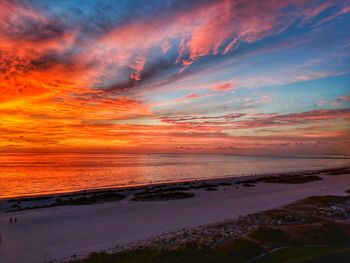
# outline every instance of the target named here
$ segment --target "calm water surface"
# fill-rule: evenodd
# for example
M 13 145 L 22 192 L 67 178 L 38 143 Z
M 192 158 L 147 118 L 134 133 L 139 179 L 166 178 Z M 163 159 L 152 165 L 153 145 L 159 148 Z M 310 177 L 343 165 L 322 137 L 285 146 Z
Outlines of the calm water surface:
M 241 175 L 314 169 L 350 164 L 348 159 L 286 158 L 251 156 L 212 155 L 168 154 L 60 154 L 30 155 L 0 155 L 0 198 L 30 195 L 67 192 L 90 189 L 172 181 Z

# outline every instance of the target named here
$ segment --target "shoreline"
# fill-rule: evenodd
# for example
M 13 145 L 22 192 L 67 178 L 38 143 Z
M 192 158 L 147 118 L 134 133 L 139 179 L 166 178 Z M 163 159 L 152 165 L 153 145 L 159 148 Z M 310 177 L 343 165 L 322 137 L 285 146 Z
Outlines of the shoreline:
M 230 219 L 234 220 L 246 215 L 280 207 L 310 196 L 346 196 L 350 187 L 350 166 L 339 168 L 313 170 L 309 169 L 302 172 L 265 174 L 249 176 L 197 181 L 192 184 L 181 183 L 184 185 L 165 184 L 168 188 L 137 187 L 137 191 L 120 192 L 125 198 L 114 201 L 80 205 L 72 204 L 19 210 L 6 213 L 6 208 L 18 202 L 3 203 L 0 212 L 0 225 L 2 241 L 0 248 L 0 257 L 9 263 L 26 262 L 30 263 L 49 262 L 56 259 L 55 263 L 73 256 L 81 258 L 86 256 L 92 252 L 105 251 L 119 247 L 123 247 L 152 239 L 165 234 L 212 224 Z M 151 199 L 144 199 L 140 192 L 154 193 L 159 190 L 164 194 L 169 193 L 165 190 L 171 188 L 173 192 L 186 187 L 195 195 L 188 198 L 155 200 Z M 34 205 L 45 205 L 49 201 L 56 201 L 52 200 L 34 200 L 20 203 L 21 208 Z M 10 223 L 10 217 L 18 219 L 17 223 Z M 77 196 L 72 198 L 78 200 L 82 198 Z M 133 200 L 136 196 L 142 199 Z M 213 185 L 217 185 L 215 191 Z
M 350 169 L 350 163 L 346 165 L 341 165 L 333 167 L 328 167 L 317 169 L 305 169 L 285 172 L 269 173 L 263 173 L 246 175 L 242 174 L 238 175 L 230 175 L 222 177 L 213 177 L 197 179 L 172 180 L 168 181 L 158 182 L 154 182 L 142 184 L 127 185 L 107 187 L 93 188 L 83 190 L 67 191 L 49 193 L 31 194 L 12 197 L 0 197 L 0 202 L 17 201 L 21 201 L 27 199 L 35 198 L 56 197 L 63 197 L 67 195 L 72 195 L 72 196 L 88 194 L 100 194 L 112 191 L 128 191 L 143 190 L 149 187 L 166 186 L 175 186 L 180 184 L 189 183 L 206 183 L 225 182 L 230 181 L 233 183 L 242 179 L 247 180 L 252 180 L 267 176 L 286 176 L 302 174 L 306 173 L 315 174 L 319 174 L 326 170 L 333 171 L 343 169 Z

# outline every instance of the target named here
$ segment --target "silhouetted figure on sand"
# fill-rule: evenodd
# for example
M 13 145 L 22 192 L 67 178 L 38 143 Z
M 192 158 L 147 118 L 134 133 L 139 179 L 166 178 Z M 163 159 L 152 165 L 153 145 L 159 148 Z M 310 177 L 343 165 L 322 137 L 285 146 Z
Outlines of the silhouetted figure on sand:
M 12 217 L 10 217 L 10 223 L 12 223 Z
M 15 218 L 14 220 L 15 224 L 17 222 L 17 218 Z

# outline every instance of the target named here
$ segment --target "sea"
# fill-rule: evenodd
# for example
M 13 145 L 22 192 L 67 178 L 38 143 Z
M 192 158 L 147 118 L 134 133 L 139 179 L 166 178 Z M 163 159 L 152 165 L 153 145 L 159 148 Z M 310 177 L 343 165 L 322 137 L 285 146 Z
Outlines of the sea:
M 0 154 L 0 198 L 7 198 L 64 193 L 87 190 L 152 184 L 156 183 L 173 182 L 200 179 L 228 177 L 310 170 L 350 165 L 350 159 L 341 156 L 325 157 L 258 156 L 216 155 L 210 154 L 93 154 L 89 153 L 59 154 Z

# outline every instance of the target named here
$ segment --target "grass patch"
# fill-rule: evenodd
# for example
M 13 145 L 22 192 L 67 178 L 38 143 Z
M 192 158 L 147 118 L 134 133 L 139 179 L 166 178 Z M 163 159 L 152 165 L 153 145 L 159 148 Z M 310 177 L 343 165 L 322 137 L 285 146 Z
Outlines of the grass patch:
M 267 245 L 270 247 L 276 247 L 280 246 L 287 245 L 295 244 L 295 241 L 285 232 L 278 228 L 267 226 L 259 226 L 252 234 L 251 232 L 250 238 L 251 238 Z
M 346 233 L 336 224 L 331 222 L 323 222 L 325 223 L 310 224 L 290 226 L 284 229 L 288 234 L 292 238 L 302 244 L 312 244 L 316 245 L 323 244 L 337 244 L 350 243 L 350 236 Z
M 218 248 L 211 248 L 196 242 L 188 243 L 174 249 L 163 249 L 159 250 L 150 248 L 143 248 L 131 250 L 110 254 L 104 252 L 91 254 L 85 259 L 81 260 L 73 260 L 69 263 L 111 263 L 115 262 L 120 263 L 187 263 L 199 262 L 204 263 L 226 263 L 233 262 L 237 263 L 246 262 L 253 256 L 257 256 L 265 250 L 258 244 L 252 241 L 236 239 Z
M 163 192 L 150 192 L 152 193 L 146 192 L 136 193 L 132 199 L 130 200 L 135 201 L 158 201 L 171 200 L 182 199 L 191 198 L 195 196 L 195 194 L 191 192 L 184 192 L 178 191 L 170 192 L 167 191 Z
M 325 263 L 334 262 L 341 263 L 350 262 L 350 247 L 343 247 L 339 246 L 331 247 L 318 246 L 314 247 L 291 247 L 282 249 L 265 256 L 253 262 L 260 263 L 278 263 L 282 262 L 287 263 Z

